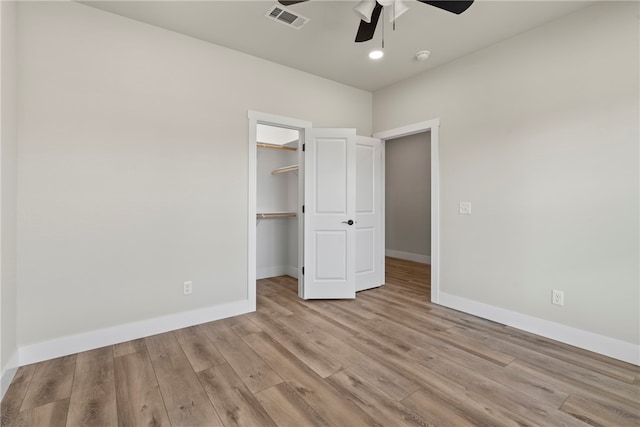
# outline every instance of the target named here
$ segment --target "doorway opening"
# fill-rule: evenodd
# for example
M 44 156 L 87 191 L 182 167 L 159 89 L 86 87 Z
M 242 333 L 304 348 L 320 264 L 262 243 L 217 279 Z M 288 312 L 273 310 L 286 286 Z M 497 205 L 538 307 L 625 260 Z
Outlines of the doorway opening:
M 298 201 L 303 199 L 303 186 L 300 181 L 304 175 L 300 164 L 301 152 L 298 147 L 304 138 L 304 129 L 313 127 L 310 122 L 262 113 L 249 111 L 249 120 L 248 171 L 249 177 L 248 200 L 248 246 L 247 291 L 249 303 L 254 311 L 256 307 L 256 279 L 281 275 L 290 275 L 298 278 L 298 294 L 302 292 L 301 274 L 302 258 L 301 251 L 303 234 L 301 216 L 301 205 Z
M 261 124 L 257 124 L 257 151 L 256 238 L 256 280 L 286 275 L 297 279 L 299 275 L 297 227 L 298 186 L 299 172 L 297 148 L 301 147 L 299 130 Z
M 429 296 L 432 303 L 439 303 L 440 233 L 439 208 L 439 119 L 434 119 L 374 134 L 374 137 L 382 139 L 385 145 L 385 170 L 387 165 L 387 146 L 394 143 L 402 145 L 402 141 L 392 141 L 409 136 L 415 136 L 420 141 L 429 140 L 429 159 L 425 163 L 425 167 L 428 161 L 430 182 L 429 190 L 430 194 L 429 198 L 430 206 L 429 213 L 430 218 L 424 217 L 423 222 L 429 222 L 428 230 L 430 234 L 430 247 L 429 254 L 417 258 L 418 261 L 430 261 L 430 264 L 416 264 L 429 267 L 430 277 Z M 399 252 L 390 252 L 391 255 L 406 255 L 406 251 L 399 250 Z M 385 243 L 385 248 L 398 251 L 398 249 L 391 247 Z M 385 189 L 386 197 L 393 197 L 386 188 Z M 411 174 L 411 169 L 405 168 Z M 403 185 L 413 185 L 411 182 Z M 385 218 L 389 214 L 385 211 Z M 385 229 L 385 241 L 387 235 Z M 391 202 L 387 201 L 386 206 Z M 385 184 L 387 180 L 385 175 Z
M 387 267 L 387 282 L 402 281 L 409 286 L 414 286 L 421 292 L 425 292 L 431 297 L 430 283 L 431 275 L 431 131 L 386 140 L 385 145 L 385 252 Z

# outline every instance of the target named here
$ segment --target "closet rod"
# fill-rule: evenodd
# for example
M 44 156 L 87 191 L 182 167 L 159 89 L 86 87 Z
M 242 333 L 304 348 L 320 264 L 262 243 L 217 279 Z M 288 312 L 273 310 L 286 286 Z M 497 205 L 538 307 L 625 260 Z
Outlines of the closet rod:
M 256 146 L 263 148 L 267 148 L 284 150 L 293 151 L 297 151 L 297 148 L 271 144 L 258 142 Z
M 292 213 L 257 213 L 257 219 L 269 219 L 288 218 L 293 218 L 297 216 L 298 215 L 294 212 L 290 212 Z
M 289 172 L 296 172 L 299 170 L 299 166 L 297 165 L 289 165 L 291 166 L 286 166 L 279 168 L 276 169 L 271 172 L 271 174 L 279 174 Z

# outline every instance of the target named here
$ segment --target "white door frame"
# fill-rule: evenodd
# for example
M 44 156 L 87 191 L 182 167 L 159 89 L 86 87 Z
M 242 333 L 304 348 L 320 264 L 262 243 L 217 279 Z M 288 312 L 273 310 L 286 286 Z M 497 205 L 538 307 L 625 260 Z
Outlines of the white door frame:
M 439 183 L 439 119 L 434 119 L 376 133 L 373 136 L 384 141 L 425 132 L 431 132 L 431 302 L 438 303 L 440 294 L 440 232 Z M 386 158 L 383 155 L 383 164 Z
M 247 258 L 248 262 L 247 269 L 247 298 L 249 302 L 250 309 L 256 311 L 256 225 L 257 203 L 257 139 L 256 130 L 258 124 L 270 125 L 292 129 L 300 131 L 301 139 L 304 137 L 304 129 L 312 127 L 312 122 L 248 110 L 249 127 L 248 148 L 248 207 L 247 230 L 247 243 L 248 251 Z M 298 228 L 300 234 L 300 225 Z

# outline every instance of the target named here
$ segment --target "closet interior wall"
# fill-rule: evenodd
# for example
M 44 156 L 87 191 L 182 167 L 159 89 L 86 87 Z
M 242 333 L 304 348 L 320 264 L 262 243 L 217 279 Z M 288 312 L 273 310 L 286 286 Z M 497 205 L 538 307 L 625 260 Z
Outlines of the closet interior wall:
M 257 279 L 286 275 L 298 278 L 298 223 L 296 215 L 298 202 L 298 170 L 288 170 L 290 166 L 297 166 L 298 158 L 297 151 L 274 148 L 266 148 L 259 143 L 257 150 L 257 210 L 258 216 L 256 220 L 256 269 Z M 297 142 L 292 142 L 286 146 L 297 148 Z M 280 217 L 272 214 L 287 214 Z

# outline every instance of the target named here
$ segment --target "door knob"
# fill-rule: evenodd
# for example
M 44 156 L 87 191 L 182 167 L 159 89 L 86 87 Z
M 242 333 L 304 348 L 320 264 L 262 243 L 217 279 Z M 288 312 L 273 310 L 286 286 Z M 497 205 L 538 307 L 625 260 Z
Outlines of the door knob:
M 350 219 L 351 220 L 345 221 L 343 221 L 341 222 L 349 225 L 353 225 L 354 223 L 354 221 Z

